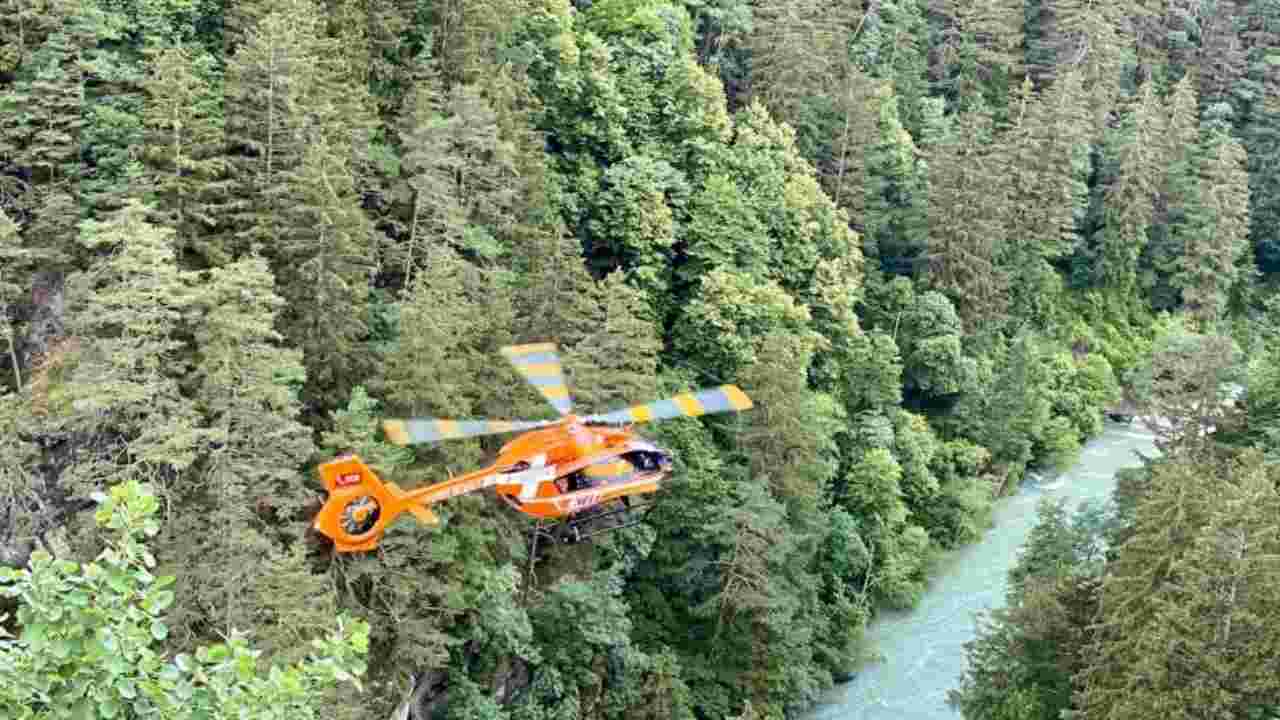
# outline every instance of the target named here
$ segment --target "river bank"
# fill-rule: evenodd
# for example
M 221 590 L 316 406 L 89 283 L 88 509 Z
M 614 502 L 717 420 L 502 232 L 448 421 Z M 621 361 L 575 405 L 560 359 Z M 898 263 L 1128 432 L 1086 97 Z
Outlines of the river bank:
M 960 715 L 946 705 L 946 692 L 954 687 L 965 666 L 963 645 L 975 636 L 977 613 L 1003 605 L 1008 573 L 1036 520 L 1036 506 L 1043 497 L 1066 498 L 1072 511 L 1083 501 L 1105 502 L 1111 495 L 1117 470 L 1141 464 L 1136 454 L 1156 455 L 1152 434 L 1139 421 L 1132 424 L 1107 421 L 1101 434 L 1084 445 L 1077 463 L 1061 475 L 1026 482 L 1017 492 L 997 502 L 991 527 L 981 541 L 958 549 L 941 559 L 935 575 L 919 605 L 908 611 L 882 612 L 868 629 L 868 641 L 882 659 L 862 666 L 852 680 L 830 689 L 819 704 L 803 716 L 807 720 L 871 720 L 875 719 L 954 720 Z

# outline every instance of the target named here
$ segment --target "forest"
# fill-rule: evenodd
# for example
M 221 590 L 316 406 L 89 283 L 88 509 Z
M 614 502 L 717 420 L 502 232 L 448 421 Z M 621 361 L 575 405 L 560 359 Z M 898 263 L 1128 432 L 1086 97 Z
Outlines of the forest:
M 411 697 L 412 718 L 781 720 L 796 717 L 873 652 L 862 632 L 879 611 L 918 603 L 938 558 L 983 536 L 993 507 L 1030 476 L 1068 469 L 1109 411 L 1156 421 L 1164 454 L 1120 478 L 1113 514 L 1048 507 L 1016 572 L 1008 608 L 984 626 L 953 699 L 966 718 L 1280 717 L 1277 537 L 1280 383 L 1280 3 L 1275 0 L 853 0 L 2 0 L 0 37 L 0 715 L 11 718 L 388 718 Z M 484 492 L 438 504 L 439 527 L 400 520 L 373 553 L 339 554 L 310 525 L 325 496 L 315 467 L 351 450 L 405 489 L 478 467 L 507 437 L 401 447 L 382 437 L 381 417 L 550 418 L 553 411 L 500 357 L 501 346 L 556 342 L 577 408 L 594 413 L 706 386 L 737 383 L 756 403 L 750 412 L 666 421 L 639 429 L 678 457 L 646 523 L 558 549 L 528 574 L 528 522 Z

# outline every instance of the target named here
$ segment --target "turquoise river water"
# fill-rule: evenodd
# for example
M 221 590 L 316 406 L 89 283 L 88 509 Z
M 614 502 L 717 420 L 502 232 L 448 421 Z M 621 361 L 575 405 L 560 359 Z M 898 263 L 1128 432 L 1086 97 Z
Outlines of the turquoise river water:
M 963 644 L 974 637 L 976 613 L 1003 605 L 1008 573 L 1036 520 L 1036 506 L 1041 497 L 1066 497 L 1071 511 L 1083 500 L 1106 501 L 1114 486 L 1114 474 L 1120 469 L 1141 464 L 1134 451 L 1150 456 L 1156 455 L 1151 436 L 1137 420 L 1133 425 L 1108 422 L 1103 433 L 1086 444 L 1076 465 L 1058 477 L 1027 481 L 1017 494 L 999 501 L 994 514 L 994 524 L 981 541 L 964 547 L 946 557 L 918 606 L 910 611 L 883 613 L 868 628 L 869 639 L 883 660 L 862 666 L 854 679 L 830 690 L 819 705 L 806 715 L 806 720 L 957 720 L 959 714 L 946 705 L 946 694 L 956 685 L 965 665 Z

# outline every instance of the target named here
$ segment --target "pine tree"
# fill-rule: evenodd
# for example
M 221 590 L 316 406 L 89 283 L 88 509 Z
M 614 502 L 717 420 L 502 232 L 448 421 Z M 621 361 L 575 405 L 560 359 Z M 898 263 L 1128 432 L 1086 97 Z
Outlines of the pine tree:
M 560 224 L 526 227 L 523 245 L 516 247 L 511 259 L 519 281 L 516 290 L 518 339 L 522 342 L 553 341 L 565 348 L 576 347 L 588 335 L 596 331 L 605 320 L 605 309 L 601 289 L 588 272 L 578 239 L 566 233 Z
M 796 610 L 787 600 L 786 559 L 795 540 L 785 530 L 785 511 L 779 503 L 770 498 L 764 486 L 756 480 L 740 483 L 735 505 L 715 520 L 709 530 L 717 536 L 720 552 L 715 564 L 719 581 L 715 592 L 693 612 L 714 619 L 710 644 L 733 670 L 742 693 L 755 704 L 768 708 L 770 692 L 768 671 L 771 657 L 781 655 L 789 617 Z
M 218 225 L 216 191 L 220 189 L 224 163 L 223 98 L 213 67 L 213 58 L 191 46 L 175 45 L 152 51 L 149 55 L 151 72 L 142 85 L 150 99 L 141 119 L 147 132 L 145 153 L 149 167 L 146 180 L 149 200 L 160 210 L 160 220 L 175 229 L 182 249 L 196 253 L 208 264 L 227 262 L 228 257 L 207 241 L 206 235 Z
M 1204 459 L 1165 463 L 1155 466 L 1150 494 L 1139 501 L 1132 535 L 1118 550 L 1116 559 L 1110 563 L 1101 591 L 1099 615 L 1094 638 L 1087 649 L 1085 666 L 1075 680 L 1080 692 L 1078 706 L 1086 718 L 1104 718 L 1125 705 L 1134 690 L 1134 670 L 1142 665 L 1143 635 L 1152 632 L 1152 593 L 1166 583 L 1173 561 L 1191 542 L 1205 521 L 1210 510 L 1209 486 L 1201 479 L 1207 474 Z
M 167 528 L 162 560 L 184 570 L 187 581 L 173 613 L 178 625 L 194 636 L 227 632 L 232 628 L 254 628 L 270 653 L 295 654 L 295 643 L 325 617 L 324 594 L 298 559 L 280 550 L 281 542 L 299 544 L 306 527 L 296 520 L 312 499 L 300 481 L 299 470 L 314 451 L 310 430 L 301 423 L 296 383 L 304 374 L 301 351 L 279 347 L 282 338 L 273 325 L 285 302 L 273 291 L 274 278 L 264 258 L 252 255 L 211 271 L 196 300 L 202 312 L 195 332 L 201 353 L 195 394 L 206 429 L 207 448 L 199 465 L 199 480 L 177 488 L 178 515 Z M 227 562 L 246 553 L 258 558 L 256 563 Z
M 1012 125 L 1003 145 L 1008 170 L 1005 175 L 1004 196 L 1012 211 L 1007 218 L 1008 245 L 1001 261 L 1010 273 L 1012 310 L 1016 316 L 1045 318 L 1052 313 L 1052 295 L 1058 275 L 1050 263 L 1068 254 L 1077 245 L 1077 219 L 1087 205 L 1086 169 L 1088 148 L 1088 119 L 1084 113 L 1079 74 L 1066 71 L 1041 96 L 1033 95 L 1031 78 L 1026 76 L 1011 112 Z
M 1240 258 L 1246 249 L 1249 227 L 1249 192 L 1245 150 L 1222 122 L 1210 124 L 1199 153 L 1199 197 L 1192 199 L 1194 214 L 1175 281 L 1181 289 L 1183 301 L 1200 326 L 1207 329 L 1215 326 L 1225 308 L 1228 293 L 1237 279 Z
M 1147 496 L 1139 502 L 1133 535 L 1121 546 L 1104 582 L 1097 639 L 1091 646 L 1086 669 L 1080 674 L 1080 706 L 1085 717 L 1185 718 L 1243 714 L 1275 697 L 1274 675 L 1259 658 L 1267 657 L 1280 640 L 1268 629 L 1271 606 L 1266 603 L 1280 581 L 1274 523 L 1269 521 L 1278 507 L 1273 479 L 1255 458 L 1216 458 L 1203 454 L 1158 466 Z
M 299 166 L 289 179 L 295 194 L 294 205 L 286 210 L 287 230 L 272 252 L 280 268 L 276 273 L 281 295 L 288 301 L 279 318 L 280 327 L 292 346 L 302 348 L 308 377 L 304 401 L 313 406 L 335 407 L 342 403 L 356 384 L 367 375 L 370 361 L 360 346 L 368 331 L 367 309 L 372 268 L 371 263 L 374 229 L 359 205 L 349 158 L 344 147 L 331 147 L 322 135 L 311 142 Z
M 1178 81 L 1166 103 L 1166 112 L 1160 134 L 1161 163 L 1164 167 L 1148 242 L 1139 263 L 1145 270 L 1142 284 L 1148 295 L 1148 301 L 1154 309 L 1173 308 L 1179 305 L 1178 289 L 1173 280 L 1186 248 L 1191 227 L 1188 214 L 1199 191 L 1196 167 L 1196 149 L 1199 143 L 1200 125 L 1197 110 L 1197 97 L 1193 74 L 1189 72 Z
M 523 0 L 447 0 L 433 7 L 438 55 L 443 62 L 442 69 L 448 87 L 476 82 L 495 65 L 494 54 L 508 33 L 512 19 L 530 11 Z
M 1200 32 L 1201 40 L 1196 59 L 1196 74 L 1199 80 L 1201 101 L 1206 109 L 1216 103 L 1231 103 L 1235 92 L 1246 70 L 1246 59 L 1238 14 L 1239 2 L 1221 1 L 1213 4 L 1213 10 L 1202 15 Z
M 753 32 L 747 44 L 751 51 L 751 99 L 760 101 L 780 117 L 791 120 L 797 118 L 807 97 L 820 95 L 843 64 L 845 39 L 850 25 L 849 9 L 841 3 L 825 3 L 809 0 L 787 2 L 775 0 L 756 4 L 753 10 Z
M 992 136 L 992 119 L 989 111 L 980 106 L 963 113 L 952 131 L 935 146 L 929 166 L 928 186 L 929 260 L 926 274 L 928 285 L 953 299 L 966 323 L 972 324 L 996 318 L 1005 306 L 1009 280 L 997 261 L 1005 242 L 1003 230 L 1008 208 L 1002 201 L 993 202 L 989 190 L 999 175 L 988 145 Z
M 1072 68 L 1081 73 L 1083 87 L 1087 89 L 1087 108 L 1092 111 L 1092 137 L 1096 139 L 1101 136 L 1119 93 L 1122 67 L 1125 60 L 1125 38 L 1123 33 L 1128 24 L 1125 12 L 1132 6 L 1113 0 L 1092 3 L 1088 0 L 1059 0 L 1053 4 L 1053 41 L 1056 46 L 1056 63 L 1060 69 Z
M 1260 270 L 1273 272 L 1280 267 L 1280 60 L 1280 55 L 1274 50 L 1280 43 L 1280 11 L 1267 2 L 1250 2 L 1246 7 L 1243 34 L 1248 52 L 1247 87 L 1252 88 L 1253 100 L 1241 136 L 1248 153 L 1249 165 L 1251 216 L 1250 240 L 1256 252 Z
M 963 62 L 960 55 L 969 54 L 985 90 L 1000 97 L 1025 71 L 1021 48 L 1024 42 L 1024 13 L 1022 3 L 1008 0 L 986 3 L 974 3 L 952 0 L 943 0 L 935 10 L 940 25 L 938 43 L 939 64 L 954 65 Z M 961 86 L 952 88 L 962 107 L 967 107 L 966 99 L 971 89 Z
M 145 219 L 152 210 L 135 199 L 103 221 L 85 221 L 79 240 L 89 250 L 108 253 L 103 262 L 70 282 L 84 300 L 69 309 L 71 334 L 90 339 L 74 372 L 69 392 L 76 424 L 97 433 L 118 432 L 128 439 L 128 459 L 120 472 L 133 465 L 154 473 L 165 467 L 179 472 L 194 463 L 201 437 L 193 407 L 179 390 L 178 379 L 184 374 L 182 332 L 194 298 L 188 280 L 176 263 L 172 229 L 152 225 Z
M 312 66 L 317 54 L 318 19 L 310 0 L 292 0 L 288 5 L 263 15 L 261 20 L 245 26 L 242 44 L 228 61 L 226 75 L 226 131 L 228 146 L 229 189 L 226 215 L 228 234 L 221 239 L 218 251 L 224 257 L 237 257 L 258 244 L 268 258 L 274 260 L 274 249 L 283 242 L 287 227 L 286 211 L 292 203 L 294 191 L 287 179 L 290 172 L 299 166 L 311 137 L 307 115 Z
M 491 262 L 508 251 L 511 234 L 517 221 L 516 214 L 525 189 L 517 168 L 518 152 L 513 141 L 504 138 L 497 114 L 490 106 L 479 84 L 455 86 L 447 98 L 442 96 L 434 61 L 425 63 L 412 99 L 411 111 L 403 121 L 404 162 L 413 199 L 408 242 L 401 252 L 405 255 L 405 273 L 411 272 L 414 256 L 421 258 L 424 242 L 446 242 L 469 255 Z
M 746 451 L 753 476 L 768 484 L 774 497 L 786 502 L 813 503 L 834 473 L 829 458 L 820 457 L 822 452 L 831 448 L 834 423 L 832 409 L 823 406 L 825 399 L 815 395 L 808 390 L 808 369 L 818 344 L 815 336 L 795 333 L 772 333 L 761 339 L 760 361 L 743 369 L 739 380 L 758 407 L 768 409 L 751 415 L 741 432 L 739 445 Z
M 864 145 L 862 190 L 863 194 L 862 236 L 864 245 L 876 248 L 882 267 L 897 273 L 908 273 L 914 269 L 926 247 L 927 218 L 926 203 L 922 186 L 925 166 L 917 161 L 923 152 L 903 125 L 900 99 L 889 85 L 880 85 L 875 90 L 870 102 L 877 115 L 875 125 Z
M 1255 456 L 1241 459 L 1217 487 L 1217 497 L 1207 520 L 1185 552 L 1169 569 L 1170 580 L 1156 595 L 1150 630 L 1140 635 L 1147 649 L 1134 673 L 1143 679 L 1124 700 L 1134 718 L 1150 707 L 1168 708 L 1159 717 L 1190 719 L 1207 716 L 1244 716 L 1275 701 L 1280 689 L 1272 660 L 1280 649 L 1280 634 L 1275 626 L 1276 608 L 1270 600 L 1280 588 L 1280 541 L 1275 520 L 1280 510 L 1273 473 L 1268 473 Z
M 465 291 L 463 260 L 447 244 L 432 247 L 425 261 L 425 267 L 413 278 L 400 308 L 400 341 L 386 361 L 385 375 L 388 401 L 391 406 L 417 416 L 453 418 L 472 412 L 459 385 L 470 382 L 470 362 L 468 342 L 471 338 L 471 321 L 476 315 L 474 302 Z
M 35 216 L 36 222 L 27 223 L 24 235 L 31 246 L 52 253 L 47 259 L 57 267 L 66 268 L 77 252 L 72 240 L 79 220 L 84 216 L 82 184 L 86 171 L 80 160 L 88 124 L 85 102 L 85 74 L 80 59 L 96 39 L 76 22 L 74 3 L 57 2 L 33 20 L 45 26 L 49 33 L 42 44 L 30 50 L 10 92 L 0 93 L 0 157 L 5 157 L 19 178 L 29 178 L 29 182 L 5 182 L 15 186 L 16 209 L 23 215 Z
M 404 243 L 395 250 L 403 256 L 403 277 L 407 287 L 419 263 L 423 262 L 429 245 L 439 242 L 460 246 L 465 230 L 465 211 L 453 190 L 453 177 L 457 170 L 458 159 L 449 152 L 446 128 L 449 121 L 444 115 L 443 100 L 435 61 L 425 61 L 419 71 L 420 75 L 410 94 L 400 134 L 404 145 L 403 163 L 412 197 L 408 235 Z
M 877 108 L 873 95 L 881 85 L 857 68 L 851 68 L 843 77 L 833 93 L 839 120 L 829 162 L 818 164 L 826 191 L 837 205 L 847 210 L 855 228 L 861 229 L 865 227 L 868 175 L 866 139 L 876 134 Z
M 1138 258 L 1147 241 L 1147 233 L 1153 219 L 1155 198 L 1161 173 L 1158 133 L 1160 121 L 1153 83 L 1143 84 L 1126 124 L 1126 131 L 1119 140 L 1118 175 L 1113 184 L 1107 188 L 1104 200 L 1105 226 L 1103 230 L 1100 265 L 1097 271 L 1102 285 L 1111 289 L 1122 297 L 1127 297 L 1136 284 Z

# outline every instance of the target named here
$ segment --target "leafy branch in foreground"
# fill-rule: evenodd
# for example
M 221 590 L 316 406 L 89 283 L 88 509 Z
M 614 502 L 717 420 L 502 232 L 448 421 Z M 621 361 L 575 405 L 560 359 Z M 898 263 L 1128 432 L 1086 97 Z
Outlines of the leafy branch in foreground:
M 156 647 L 169 633 L 162 614 L 174 602 L 173 576 L 156 577 L 148 570 L 156 564 L 145 540 L 160 531 L 155 515 L 160 503 L 149 487 L 133 480 L 112 488 L 109 495 L 96 492 L 96 521 L 107 533 L 106 548 L 89 564 L 56 559 L 43 550 L 32 554 L 29 570 L 0 569 L 0 595 L 19 599 L 17 639 L 0 629 L 0 715 L 17 720 L 52 718 L 161 718 L 165 720 L 230 717 L 259 720 L 320 717 L 323 691 L 338 682 L 349 681 L 360 689 L 368 645 L 369 625 L 342 615 L 330 636 L 312 640 L 314 651 L 309 660 L 290 667 L 259 668 L 260 650 L 253 649 L 243 633 L 233 631 L 228 641 L 168 659 Z

